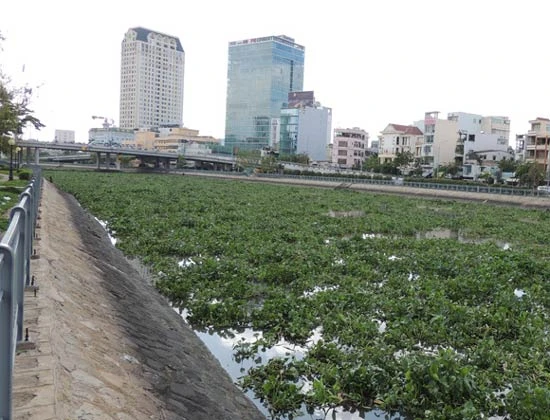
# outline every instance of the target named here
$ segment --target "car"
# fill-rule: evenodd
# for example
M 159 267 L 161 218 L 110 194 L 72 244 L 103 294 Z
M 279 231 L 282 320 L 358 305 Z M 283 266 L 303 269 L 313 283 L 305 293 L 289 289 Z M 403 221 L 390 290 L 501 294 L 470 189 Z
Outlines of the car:
M 537 191 L 539 195 L 550 195 L 550 187 L 549 185 L 545 185 L 543 186 L 539 186 L 537 187 Z

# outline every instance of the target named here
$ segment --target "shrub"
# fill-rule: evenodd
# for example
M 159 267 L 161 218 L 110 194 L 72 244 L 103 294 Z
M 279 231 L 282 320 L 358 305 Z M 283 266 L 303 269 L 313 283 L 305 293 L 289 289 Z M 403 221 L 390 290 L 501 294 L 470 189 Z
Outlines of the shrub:
M 28 169 L 22 169 L 18 171 L 18 176 L 20 180 L 30 180 L 32 176 L 32 171 Z

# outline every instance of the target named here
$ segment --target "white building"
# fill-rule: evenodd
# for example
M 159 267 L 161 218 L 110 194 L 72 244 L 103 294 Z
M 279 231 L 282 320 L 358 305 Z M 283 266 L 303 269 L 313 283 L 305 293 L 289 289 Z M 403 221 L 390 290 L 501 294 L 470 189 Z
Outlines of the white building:
M 308 107 L 300 109 L 299 116 L 300 123 L 298 129 L 297 154 L 305 154 L 309 156 L 310 160 L 317 161 L 325 161 L 329 160 L 328 149 L 331 140 L 332 128 L 332 109 L 324 107 Z
M 128 141 L 133 141 L 135 134 L 133 130 L 117 128 L 117 127 L 106 127 L 102 128 L 91 128 L 88 133 L 89 137 L 89 144 L 101 145 L 108 146 L 119 146 Z
M 424 120 L 418 121 L 413 124 L 424 133 L 423 140 L 415 145 L 415 157 L 419 159 L 424 168 L 428 170 L 433 170 L 440 166 L 450 164 L 455 162 L 455 153 L 458 135 L 458 122 L 439 118 L 439 112 L 435 111 L 433 112 L 426 112 Z
M 122 42 L 121 63 L 120 108 L 120 127 L 124 129 L 134 129 L 167 126 L 182 126 L 184 82 L 184 73 L 185 53 L 178 38 L 140 27 L 128 29 Z
M 505 116 L 490 116 L 486 117 L 483 117 L 482 122 L 481 129 L 484 133 L 496 135 L 498 139 L 496 143 L 507 148 L 508 148 L 509 144 L 510 134 L 510 119 Z
M 404 153 L 409 152 L 415 155 L 416 151 L 416 146 L 423 143 L 424 138 L 422 132 L 418 127 L 410 125 L 404 125 L 389 123 L 381 133 L 379 138 L 378 151 L 379 159 L 380 163 L 390 162 L 393 161 L 398 153 Z
M 330 157 L 329 146 L 331 142 L 332 126 L 332 109 L 323 107 L 315 100 L 313 91 L 306 91 L 302 92 L 290 92 L 288 95 L 288 102 L 287 106 L 281 110 L 281 114 L 278 126 L 278 142 L 274 144 L 274 148 L 284 155 L 302 154 L 306 155 L 313 161 L 329 161 Z
M 448 113 L 448 120 L 457 122 L 458 134 L 455 152 L 455 162 L 462 165 L 463 175 L 466 178 L 476 179 L 485 171 L 492 167 L 496 167 L 500 160 L 513 158 L 509 151 L 510 121 L 508 117 L 500 116 L 488 116 L 484 117 L 483 115 L 460 112 Z
M 56 129 L 55 132 L 54 138 L 54 142 L 59 143 L 67 144 L 70 143 L 75 143 L 75 132 L 74 130 L 70 130 Z
M 348 169 L 360 167 L 365 158 L 365 152 L 368 147 L 369 134 L 364 130 L 356 127 L 355 128 L 347 129 L 338 128 L 334 129 L 334 136 L 332 148 L 332 162 L 342 168 Z

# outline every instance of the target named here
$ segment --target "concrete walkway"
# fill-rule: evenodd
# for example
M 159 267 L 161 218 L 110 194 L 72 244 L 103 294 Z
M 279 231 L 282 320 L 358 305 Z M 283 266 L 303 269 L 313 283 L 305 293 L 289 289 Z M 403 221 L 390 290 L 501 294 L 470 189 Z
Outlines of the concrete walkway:
M 16 419 L 123 419 L 186 419 L 190 420 L 233 419 L 266 419 L 256 407 L 232 382 L 227 374 L 194 333 L 146 280 L 142 278 L 117 249 L 111 246 L 109 239 L 97 221 L 83 210 L 74 199 L 59 192 L 52 184 L 44 180 L 40 226 L 37 230 L 40 240 L 35 242 L 38 258 L 32 261 L 32 270 L 39 293 L 25 292 L 24 327 L 29 329 L 29 338 L 37 347 L 17 354 L 14 381 L 14 410 Z

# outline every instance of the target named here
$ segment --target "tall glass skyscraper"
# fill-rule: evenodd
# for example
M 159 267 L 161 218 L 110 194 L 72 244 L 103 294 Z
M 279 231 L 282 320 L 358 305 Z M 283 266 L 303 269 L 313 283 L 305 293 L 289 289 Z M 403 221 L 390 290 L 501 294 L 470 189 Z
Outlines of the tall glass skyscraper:
M 288 103 L 288 92 L 303 91 L 304 63 L 305 48 L 295 43 L 293 38 L 281 35 L 230 42 L 228 49 L 227 95 L 226 110 L 225 145 L 244 149 L 259 149 L 279 140 L 271 138 L 279 131 L 273 128 L 278 126 L 282 108 Z

